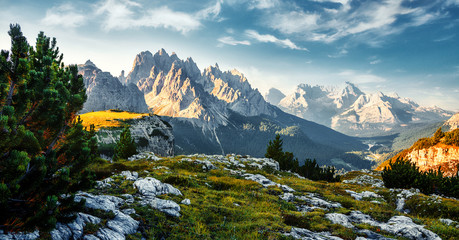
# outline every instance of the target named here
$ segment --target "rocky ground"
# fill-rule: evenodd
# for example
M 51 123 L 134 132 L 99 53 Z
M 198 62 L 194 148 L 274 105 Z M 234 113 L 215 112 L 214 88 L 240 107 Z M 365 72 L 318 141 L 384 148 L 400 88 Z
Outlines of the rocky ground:
M 95 188 L 76 194 L 75 201 L 85 201 L 85 207 L 71 223 L 58 223 L 55 229 L 48 233 L 36 231 L 32 233 L 0 233 L 0 239 L 36 239 L 40 238 L 57 239 L 172 239 L 179 238 L 198 239 L 455 239 L 459 234 L 459 200 L 421 194 L 415 189 L 405 190 L 384 188 L 379 173 L 371 171 L 351 172 L 345 175 L 341 183 L 314 182 L 291 173 L 279 171 L 279 163 L 270 159 L 233 155 L 194 155 L 162 158 L 150 153 L 143 153 L 132 157 L 127 161 L 115 163 L 101 162 L 91 166 L 100 178 Z

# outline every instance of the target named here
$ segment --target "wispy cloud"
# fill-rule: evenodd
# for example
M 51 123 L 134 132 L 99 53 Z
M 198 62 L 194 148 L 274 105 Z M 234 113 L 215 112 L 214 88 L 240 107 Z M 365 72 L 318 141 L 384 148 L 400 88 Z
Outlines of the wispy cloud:
M 437 38 L 432 41 L 436 42 L 442 42 L 450 40 L 454 38 L 455 37 L 454 33 L 453 35 L 450 35 Z
M 243 41 L 237 40 L 236 41 L 233 37 L 229 36 L 225 36 L 227 37 L 222 37 L 217 40 L 220 42 L 220 46 L 222 46 L 223 44 L 230 45 L 234 45 L 232 46 L 239 45 L 251 45 L 250 41 L 246 40 L 241 40 Z
M 386 81 L 386 79 L 382 77 L 369 73 L 360 73 L 353 70 L 345 70 L 341 72 L 338 75 L 351 82 L 359 84 L 372 83 L 381 83 Z
M 73 28 L 81 26 L 86 23 L 87 17 L 84 13 L 79 13 L 77 9 L 70 3 L 65 3 L 58 6 L 47 9 L 45 17 L 41 21 L 42 24 L 49 26 L 61 26 L 67 28 Z
M 272 8 L 278 5 L 279 5 L 279 0 L 252 0 L 250 3 L 249 9 L 265 9 Z
M 313 0 L 323 4 L 321 8 L 313 11 L 305 9 L 299 6 L 290 7 L 286 4 L 273 14 L 266 17 L 264 23 L 268 26 L 285 34 L 290 34 L 301 37 L 305 40 L 310 41 L 318 41 L 328 43 L 334 42 L 345 37 L 352 37 L 358 39 L 359 34 L 363 36 L 362 42 L 366 42 L 368 38 L 379 39 L 384 36 L 395 34 L 402 32 L 407 28 L 427 24 L 439 18 L 444 17 L 438 12 L 430 11 L 431 5 L 415 7 L 408 7 L 403 0 L 370 1 L 362 2 L 356 2 L 351 5 L 351 0 Z M 330 2 L 339 3 L 338 6 L 332 7 L 324 2 Z
M 274 43 L 284 48 L 291 48 L 289 49 L 308 51 L 308 49 L 304 48 L 298 46 L 290 40 L 289 39 L 285 39 L 283 40 L 269 34 L 261 34 L 254 30 L 246 30 L 245 32 L 248 37 L 252 39 L 254 39 L 260 42 L 267 43 Z
M 136 2 L 128 0 L 106 0 L 98 5 L 96 14 L 105 16 L 102 27 L 107 31 L 128 29 L 134 27 L 143 27 L 164 28 L 174 30 L 183 33 L 198 29 L 201 25 L 200 19 L 203 15 L 203 13 L 193 15 L 188 13 L 171 10 L 166 6 L 156 8 L 144 9 L 143 6 Z M 208 15 L 216 12 L 216 9 L 206 11 Z
M 331 58 L 338 58 L 346 56 L 348 54 L 348 50 L 344 49 L 341 49 L 338 53 L 334 54 L 329 54 L 328 57 Z
M 220 17 L 220 14 L 222 7 L 223 0 L 217 0 L 214 5 L 212 5 L 197 12 L 196 16 L 201 19 L 209 19 L 219 21 L 225 20 L 224 19 Z

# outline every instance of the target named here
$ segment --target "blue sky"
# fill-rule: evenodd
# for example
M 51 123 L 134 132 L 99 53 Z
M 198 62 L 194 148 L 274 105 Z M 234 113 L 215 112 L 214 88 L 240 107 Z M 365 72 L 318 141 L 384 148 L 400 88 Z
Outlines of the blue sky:
M 285 93 L 291 92 L 300 83 L 324 85 L 341 85 L 346 81 L 351 81 L 366 92 L 381 91 L 385 93 L 397 92 L 401 97 L 408 97 L 425 106 L 436 106 L 459 112 L 459 0 L 386 0 L 376 1 L 354 0 L 181 0 L 74 0 L 70 1 L 44 0 L 0 0 L 0 49 L 9 49 L 10 41 L 7 33 L 10 23 L 19 23 L 31 44 L 40 30 L 57 39 L 66 64 L 83 63 L 89 58 L 100 68 L 118 76 L 122 69 L 129 73 L 136 54 L 145 50 L 156 51 L 163 47 L 168 53 L 175 52 L 182 59 L 191 56 L 201 69 L 216 63 L 224 70 L 236 68 L 245 74 L 252 85 L 264 93 L 271 87 L 277 87 Z

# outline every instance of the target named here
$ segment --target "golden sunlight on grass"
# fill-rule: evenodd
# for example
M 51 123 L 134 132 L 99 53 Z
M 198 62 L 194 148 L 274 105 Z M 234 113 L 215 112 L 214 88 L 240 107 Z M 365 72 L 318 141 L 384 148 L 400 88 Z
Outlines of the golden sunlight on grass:
M 120 127 L 124 124 L 119 120 L 124 120 L 140 118 L 148 115 L 148 113 L 136 113 L 121 111 L 107 110 L 105 111 L 91 112 L 80 115 L 83 122 L 83 126 L 88 128 L 93 123 L 97 132 L 101 127 Z

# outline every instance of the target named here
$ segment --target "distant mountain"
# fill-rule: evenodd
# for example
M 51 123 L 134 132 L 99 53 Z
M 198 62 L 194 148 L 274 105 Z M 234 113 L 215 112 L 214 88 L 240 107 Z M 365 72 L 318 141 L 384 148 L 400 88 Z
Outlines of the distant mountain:
M 134 112 L 149 112 L 142 93 L 135 85 L 131 84 L 125 86 L 117 78 L 112 76 L 109 72 L 104 72 L 98 68 L 89 60 L 84 64 L 78 65 L 79 72 L 83 77 L 86 89 L 87 99 L 81 112 L 82 113 L 112 109 L 117 109 Z
M 194 153 L 199 152 L 217 154 L 236 152 L 256 156 L 263 156 L 269 140 L 274 138 L 275 134 L 279 133 L 284 135 L 285 149 L 293 152 L 302 161 L 306 158 L 317 158 L 322 164 L 331 163 L 331 159 L 344 159 L 352 162 L 351 166 L 357 167 L 369 167 L 368 163 L 363 164 L 359 158 L 344 153 L 348 151 L 367 148 L 356 139 L 344 135 L 324 126 L 285 113 L 276 107 L 266 102 L 257 89 L 253 89 L 244 75 L 236 70 L 222 71 L 217 64 L 208 67 L 201 72 L 191 57 L 184 60 L 179 59 L 174 52 L 170 55 L 162 48 L 154 54 L 148 51 L 139 53 L 135 58 L 132 69 L 124 80 L 124 84 L 136 84 L 140 91 L 144 93 L 145 99 L 149 109 L 158 115 L 165 116 L 169 123 L 173 126 L 176 146 L 176 153 Z
M 270 88 L 267 93 L 266 93 L 264 97 L 266 101 L 273 105 L 278 105 L 281 100 L 285 97 L 285 94 L 284 94 L 279 90 L 275 88 Z
M 414 124 L 430 124 L 443 121 L 451 117 L 453 113 L 437 107 L 429 108 L 420 106 L 413 101 L 407 98 L 401 98 L 397 94 L 387 95 L 380 92 L 372 94 L 367 94 L 363 92 L 350 82 L 346 82 L 346 86 L 341 89 L 333 87 L 313 86 L 305 84 L 299 84 L 294 93 L 288 95 L 281 100 L 278 105 L 282 110 L 308 120 L 323 124 L 343 133 L 355 136 L 368 136 L 385 135 L 399 132 L 404 129 L 408 128 Z
M 459 127 L 459 113 L 457 113 L 454 115 L 449 119 L 445 122 L 443 126 L 447 129 L 445 130 L 451 130 L 458 129 Z

